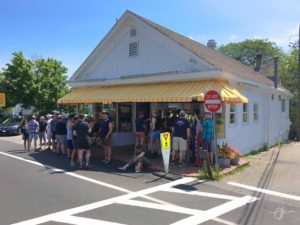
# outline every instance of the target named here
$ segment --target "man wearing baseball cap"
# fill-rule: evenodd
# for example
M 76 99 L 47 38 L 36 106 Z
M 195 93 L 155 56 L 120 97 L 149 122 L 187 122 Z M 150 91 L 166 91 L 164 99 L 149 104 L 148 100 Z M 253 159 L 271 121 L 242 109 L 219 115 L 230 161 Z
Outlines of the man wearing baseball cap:
M 179 118 L 177 118 L 174 122 L 172 127 L 173 137 L 173 146 L 172 161 L 176 160 L 175 159 L 176 154 L 179 150 L 179 166 L 184 166 L 185 164 L 184 162 L 186 154 L 187 148 L 187 140 L 189 140 L 190 136 L 190 126 L 188 121 L 183 117 L 185 117 L 185 113 L 182 109 L 179 114 Z

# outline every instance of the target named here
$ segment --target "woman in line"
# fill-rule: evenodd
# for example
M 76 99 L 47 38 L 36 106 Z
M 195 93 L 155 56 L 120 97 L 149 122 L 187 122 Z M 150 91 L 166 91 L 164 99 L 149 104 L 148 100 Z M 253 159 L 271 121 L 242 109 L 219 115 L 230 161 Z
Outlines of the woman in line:
M 22 138 L 24 142 L 24 148 L 26 151 L 29 147 L 29 135 L 28 128 L 29 130 L 28 124 L 28 120 L 25 118 L 24 118 L 21 123 L 21 128 Z

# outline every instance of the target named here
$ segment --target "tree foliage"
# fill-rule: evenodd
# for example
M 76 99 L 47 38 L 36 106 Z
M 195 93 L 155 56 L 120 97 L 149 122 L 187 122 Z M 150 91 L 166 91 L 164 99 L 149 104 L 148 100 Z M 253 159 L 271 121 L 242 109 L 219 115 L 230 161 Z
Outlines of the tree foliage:
M 285 87 L 290 91 L 293 96 L 290 98 L 289 103 L 290 107 L 289 108 L 289 116 L 292 124 L 291 131 L 294 136 L 296 131 L 297 117 L 297 112 L 298 92 L 299 92 L 298 87 L 298 78 L 297 74 L 298 62 L 298 49 L 294 49 L 291 53 L 287 54 L 283 57 L 281 58 L 279 70 L 280 78 L 284 87 Z
M 1 87 L 5 92 L 7 96 L 7 107 L 12 107 L 19 103 L 25 108 L 32 106 L 34 107 L 36 111 L 43 113 L 49 112 L 57 108 L 57 100 L 68 92 L 69 90 L 66 83 L 67 79 L 66 75 L 67 71 L 67 68 L 63 66 L 61 62 L 52 58 L 42 59 L 44 58 L 37 59 L 33 61 L 25 59 L 25 58 L 22 52 L 13 53 L 13 57 L 10 63 L 6 64 L 6 68 L 4 68 L 1 77 Z
M 218 48 L 218 51 L 224 54 L 232 57 L 244 64 L 249 65 L 254 65 L 255 63 L 255 58 L 257 53 L 261 53 L 262 55 L 262 64 L 267 64 L 271 62 L 272 62 L 273 58 L 275 55 L 280 56 L 284 55 L 283 54 L 282 50 L 273 42 L 269 41 L 265 39 L 252 39 L 254 40 L 247 39 L 247 40 L 237 43 L 230 43 L 226 45 L 222 45 L 222 46 Z

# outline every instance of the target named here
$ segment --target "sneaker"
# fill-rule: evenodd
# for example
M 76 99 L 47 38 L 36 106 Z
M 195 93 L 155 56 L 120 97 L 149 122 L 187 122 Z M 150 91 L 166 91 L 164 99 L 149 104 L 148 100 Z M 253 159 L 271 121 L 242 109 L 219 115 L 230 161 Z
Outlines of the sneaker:
M 140 173 L 141 171 L 141 170 L 137 165 L 135 168 L 135 173 Z
M 104 163 L 105 165 L 105 163 L 107 160 L 108 159 L 104 159 L 103 161 L 102 159 L 102 163 Z
M 70 166 L 74 167 L 75 165 L 76 164 L 72 161 L 70 164 Z
M 106 164 L 112 163 L 111 162 L 111 160 L 107 160 L 103 163 Z
M 122 167 L 118 167 L 119 170 L 126 171 L 128 169 L 124 166 Z
M 175 160 L 171 160 L 171 165 L 175 165 L 176 163 L 176 161 Z

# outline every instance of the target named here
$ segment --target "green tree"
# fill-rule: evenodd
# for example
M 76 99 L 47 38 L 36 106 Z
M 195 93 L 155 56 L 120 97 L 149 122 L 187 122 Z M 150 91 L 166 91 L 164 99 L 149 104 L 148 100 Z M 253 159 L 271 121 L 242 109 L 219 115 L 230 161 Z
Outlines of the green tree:
M 282 81 L 283 86 L 287 88 L 291 93 L 293 95 L 289 101 L 289 116 L 292 124 L 291 128 L 291 132 L 292 136 L 296 136 L 297 113 L 298 91 L 298 78 L 297 74 L 298 60 L 298 49 L 294 49 L 292 52 L 282 57 L 280 61 L 279 72 L 281 81 Z
M 21 103 L 24 108 L 27 108 L 35 104 L 34 99 L 35 94 L 36 96 L 36 83 L 35 85 L 32 69 L 33 63 L 25 58 L 22 52 L 17 52 L 12 54 L 13 56 L 11 63 L 6 64 L 7 67 L 3 69 L 1 76 L 2 84 L 2 88 L 6 95 L 7 107 L 12 107 L 19 103 Z
M 237 43 L 230 43 L 226 45 L 223 45 L 218 48 L 218 51 L 224 54 L 232 57 L 244 64 L 249 65 L 254 65 L 255 63 L 255 58 L 257 53 L 261 53 L 262 55 L 262 64 L 267 64 L 272 62 L 273 58 L 275 55 L 282 56 L 283 54 L 281 48 L 276 45 L 276 43 L 269 41 L 266 39 L 252 39 L 254 40 L 247 39 L 247 40 Z
M 61 62 L 52 58 L 45 59 L 41 58 L 33 61 L 26 60 L 22 52 L 18 52 L 13 54 L 13 57 L 10 63 L 6 64 L 6 68 L 3 69 L 3 72 L 0 76 L 0 82 L 1 88 L 5 91 L 7 98 L 7 107 L 11 107 L 20 103 L 25 108 L 34 107 L 36 112 L 47 113 L 57 109 L 57 100 L 68 92 L 69 89 L 66 83 L 67 81 L 67 68 L 63 66 Z
M 46 113 L 53 110 L 57 109 L 57 100 L 64 95 L 70 91 L 67 85 L 67 78 L 66 74 L 67 72 L 67 68 L 63 66 L 61 62 L 56 60 L 52 58 L 45 59 L 41 58 L 34 61 L 34 65 L 33 67 L 35 83 L 37 84 L 36 89 L 37 94 L 36 99 L 35 108 L 42 113 Z

